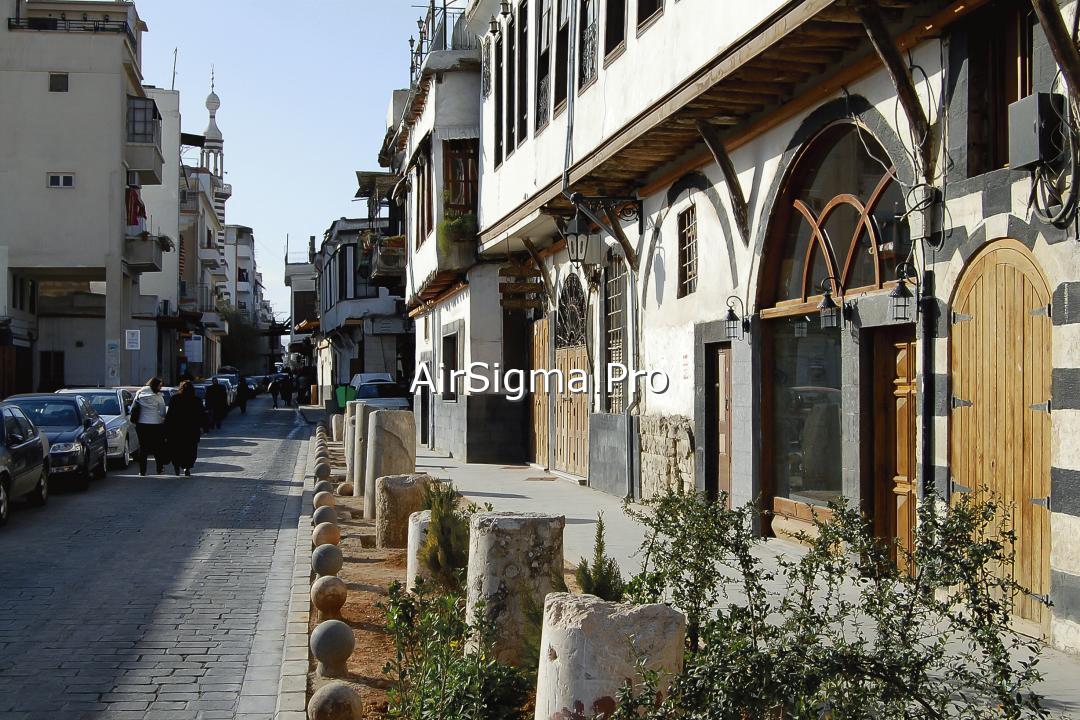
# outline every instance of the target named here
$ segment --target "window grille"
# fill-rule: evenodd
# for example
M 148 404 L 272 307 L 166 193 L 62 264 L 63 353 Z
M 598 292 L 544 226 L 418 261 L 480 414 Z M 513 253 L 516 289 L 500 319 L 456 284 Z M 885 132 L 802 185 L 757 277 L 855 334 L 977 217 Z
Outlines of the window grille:
M 614 364 L 625 364 L 626 360 L 625 346 L 626 326 L 626 272 L 624 263 L 618 257 L 608 263 L 605 275 L 606 357 L 606 365 L 608 374 Z M 605 404 L 608 413 L 622 413 L 625 408 L 625 380 L 609 386 Z
M 696 291 L 698 274 L 697 261 L 698 257 L 697 238 L 696 207 L 692 205 L 678 216 L 678 250 L 679 258 L 678 297 L 684 297 Z

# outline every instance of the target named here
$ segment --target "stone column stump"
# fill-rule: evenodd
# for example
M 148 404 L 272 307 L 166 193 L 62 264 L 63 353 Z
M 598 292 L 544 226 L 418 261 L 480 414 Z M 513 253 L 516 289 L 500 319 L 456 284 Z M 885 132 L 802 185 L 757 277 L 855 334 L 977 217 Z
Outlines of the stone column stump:
M 376 482 L 375 498 L 376 502 L 376 545 L 379 549 L 392 548 L 406 548 L 408 543 L 410 516 L 422 509 L 425 492 L 435 480 L 431 476 L 423 474 L 404 474 L 379 477 Z
M 336 413 L 331 416 L 331 435 L 334 442 L 340 443 L 343 439 L 344 421 L 344 416 Z
M 366 451 L 366 468 L 364 490 L 364 519 L 376 519 L 376 480 L 381 477 L 414 473 L 416 456 L 415 441 L 415 423 L 412 411 L 394 410 L 376 410 L 368 419 Z
M 431 510 L 427 510 L 412 513 L 408 520 L 406 588 L 410 592 L 415 589 L 417 580 L 421 578 L 428 579 L 430 574 L 419 558 L 420 551 L 426 542 L 431 521 Z
M 344 455 L 346 467 L 346 482 L 351 481 L 353 467 L 355 460 L 354 456 L 356 421 L 356 412 L 359 401 L 352 400 L 346 403 L 344 419 L 344 436 L 343 441 Z
M 357 403 L 354 414 L 355 424 L 352 449 L 353 462 L 347 481 L 353 485 L 356 494 L 362 494 L 366 473 L 366 440 L 369 416 L 376 410 L 365 401 L 354 401 Z
M 554 580 L 563 573 L 563 534 L 566 517 L 533 513 L 485 512 L 474 514 L 470 519 L 469 561 L 467 573 L 467 617 L 474 620 L 479 603 L 484 602 L 486 615 L 495 625 L 494 653 L 501 662 L 517 665 L 523 661 L 526 598 L 530 596 L 536 607 L 543 607 L 545 598 L 554 588 Z
M 646 668 L 660 673 L 660 690 L 665 693 L 672 676 L 681 671 L 686 627 L 685 615 L 663 604 L 654 604 L 638 606 L 608 602 L 594 596 L 552 592 L 546 598 L 540 650 L 535 720 L 548 720 L 552 718 L 609 716 L 615 711 L 617 694 L 627 681 L 639 682 L 638 659 L 643 660 Z

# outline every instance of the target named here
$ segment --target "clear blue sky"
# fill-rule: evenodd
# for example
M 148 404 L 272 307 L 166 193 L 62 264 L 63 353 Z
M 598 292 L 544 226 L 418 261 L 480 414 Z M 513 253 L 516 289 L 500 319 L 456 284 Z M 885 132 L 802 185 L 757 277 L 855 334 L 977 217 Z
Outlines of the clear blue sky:
M 293 252 L 299 255 L 310 234 L 320 236 L 334 219 L 366 212 L 363 205 L 351 202 L 356 189 L 355 170 L 378 169 L 377 153 L 385 131 L 385 119 L 392 89 L 408 86 L 408 39 L 422 10 L 413 7 L 415 0 L 185 0 L 136 0 L 137 9 L 151 30 L 144 37 L 143 71 L 145 83 L 167 88 L 172 84 L 173 48 L 178 48 L 176 89 L 180 90 L 183 131 L 202 134 L 209 118 L 204 104 L 209 88 L 211 65 L 216 69 L 216 89 L 222 101 L 217 120 L 224 136 L 227 177 L 235 193 L 226 208 L 226 222 L 251 226 L 255 233 L 257 262 L 279 320 L 288 314 L 288 293 L 282 281 L 286 234 Z

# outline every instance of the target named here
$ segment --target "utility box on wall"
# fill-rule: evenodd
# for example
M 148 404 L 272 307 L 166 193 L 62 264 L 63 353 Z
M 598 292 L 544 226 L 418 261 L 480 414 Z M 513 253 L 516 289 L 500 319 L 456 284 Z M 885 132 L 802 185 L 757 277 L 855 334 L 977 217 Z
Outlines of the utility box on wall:
M 1034 93 L 1009 105 L 1008 117 L 1009 123 L 1009 164 L 1014 169 L 1035 165 L 1041 162 L 1053 162 L 1067 152 L 1067 139 L 1061 134 L 1065 113 L 1065 100 L 1062 95 L 1049 93 Z

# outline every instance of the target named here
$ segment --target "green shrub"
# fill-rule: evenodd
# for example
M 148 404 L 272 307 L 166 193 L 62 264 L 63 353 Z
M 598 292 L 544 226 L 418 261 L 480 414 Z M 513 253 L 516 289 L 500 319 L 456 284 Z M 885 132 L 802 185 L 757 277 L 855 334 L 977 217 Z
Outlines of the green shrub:
M 433 587 L 421 580 L 412 594 L 406 592 L 398 582 L 389 588 L 389 600 L 385 607 L 388 631 L 394 639 L 395 657 L 383 670 L 391 680 L 389 717 L 411 720 L 525 720 L 524 708 L 529 688 L 528 682 L 520 672 L 495 660 L 492 651 L 492 627 L 483 621 L 471 624 L 466 620 L 464 599 L 458 594 L 432 594 Z
M 605 527 L 602 512 L 598 514 L 594 542 L 594 553 L 591 565 L 587 559 L 582 558 L 576 570 L 576 579 L 583 593 L 597 596 L 604 600 L 616 602 L 622 601 L 624 594 L 624 583 L 618 563 L 606 554 Z
M 426 492 L 423 507 L 431 511 L 431 518 L 427 537 L 419 553 L 419 560 L 436 583 L 449 593 L 461 593 L 468 562 L 469 528 L 469 516 L 458 509 L 459 495 L 450 483 L 433 483 Z
M 441 246 L 445 246 L 450 243 L 471 241 L 476 239 L 478 231 L 478 223 L 476 215 L 471 213 L 456 215 L 447 214 L 439 223 L 437 229 L 437 239 Z

